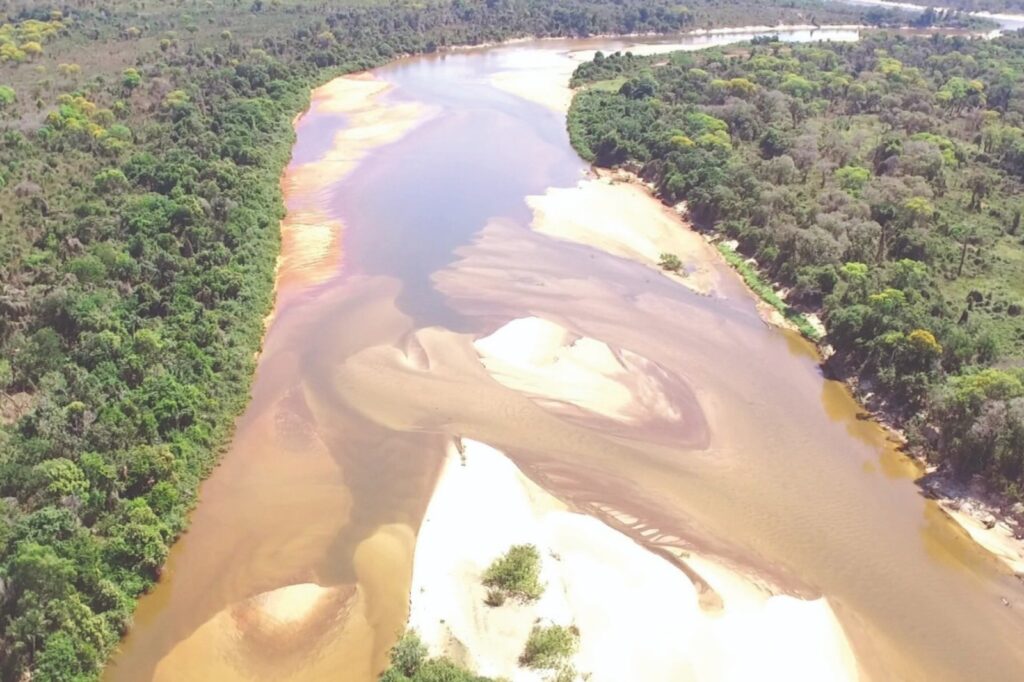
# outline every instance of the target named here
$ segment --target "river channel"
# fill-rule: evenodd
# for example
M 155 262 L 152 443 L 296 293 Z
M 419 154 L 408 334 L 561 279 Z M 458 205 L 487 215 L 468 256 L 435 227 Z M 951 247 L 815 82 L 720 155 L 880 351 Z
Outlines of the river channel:
M 897 452 L 888 432 L 866 419 L 843 385 L 823 379 L 816 350 L 795 334 L 764 324 L 749 293 L 729 268 L 713 259 L 703 264 L 716 286 L 705 296 L 643 264 L 534 230 L 530 198 L 576 185 L 589 171 L 569 145 L 563 114 L 498 87 L 498 78 L 567 74 L 583 50 L 627 48 L 617 39 L 530 42 L 404 59 L 355 81 L 370 94 L 355 105 L 345 93 L 319 99 L 296 122 L 297 144 L 283 182 L 288 206 L 277 306 L 271 319 L 250 402 L 224 460 L 204 485 L 188 531 L 174 547 L 160 583 L 140 601 L 133 627 L 107 672 L 106 680 L 372 680 L 386 666 L 387 652 L 406 622 L 414 542 L 448 442 L 463 435 L 502 449 L 533 480 L 580 512 L 596 515 L 645 544 L 672 544 L 702 552 L 798 597 L 827 596 L 870 679 L 937 680 L 1011 680 L 1024 678 L 1024 589 L 996 560 L 976 547 L 913 483 L 919 468 Z M 495 381 L 473 351 L 473 341 L 523 317 L 539 317 L 640 359 L 656 375 L 675 417 L 628 424 L 531 397 Z M 691 36 L 675 43 L 691 49 L 749 39 L 749 34 Z M 785 40 L 856 39 L 856 30 L 782 32 Z

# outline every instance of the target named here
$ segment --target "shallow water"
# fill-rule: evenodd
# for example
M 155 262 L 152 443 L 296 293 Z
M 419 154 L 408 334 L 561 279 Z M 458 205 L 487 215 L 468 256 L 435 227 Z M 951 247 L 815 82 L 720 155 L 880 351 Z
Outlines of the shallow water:
M 333 277 L 315 284 L 284 280 L 248 408 L 222 464 L 205 484 L 188 533 L 174 546 L 162 581 L 139 604 L 133 628 L 108 672 L 108 680 L 371 680 L 386 665 L 386 652 L 405 623 L 414 538 L 447 443 L 454 436 L 472 437 L 504 450 L 535 480 L 580 510 L 596 514 L 645 543 L 675 545 L 711 554 L 797 595 L 827 595 L 872 679 L 1024 679 L 1024 619 L 1001 598 L 1024 604 L 1024 590 L 995 560 L 978 549 L 912 484 L 917 468 L 896 452 L 881 428 L 858 418 L 859 408 L 841 385 L 822 379 L 814 349 L 795 335 L 764 326 L 740 281 L 722 265 L 719 295 L 703 297 L 644 266 L 532 232 L 525 197 L 576 183 L 587 169 L 569 147 L 562 116 L 490 86 L 490 75 L 507 70 L 564 68 L 568 49 L 617 49 L 616 40 L 530 43 L 404 60 L 374 72 L 395 86 L 386 102 L 423 102 L 432 113 L 400 141 L 376 149 L 329 192 L 330 217 L 344 223 Z M 676 400 L 695 427 L 669 437 L 655 428 L 627 430 L 599 418 L 575 418 L 495 383 L 480 364 L 470 341 L 525 316 L 539 316 L 652 361 L 672 378 Z M 311 113 L 299 120 L 295 164 L 314 161 L 347 119 Z M 734 35 L 690 38 L 691 46 L 750 38 Z M 824 36 L 802 30 L 786 37 L 805 40 Z M 278 590 L 311 583 L 325 590 Z M 855 32 L 829 32 L 824 37 L 850 39 Z

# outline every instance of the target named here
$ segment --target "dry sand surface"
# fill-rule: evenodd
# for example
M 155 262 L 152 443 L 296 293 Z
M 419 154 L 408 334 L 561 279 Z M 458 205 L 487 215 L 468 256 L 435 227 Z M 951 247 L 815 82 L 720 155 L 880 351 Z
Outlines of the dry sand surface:
M 591 60 L 595 56 L 596 50 L 574 50 L 567 52 L 555 52 L 541 51 L 530 53 L 528 58 L 520 57 L 516 68 L 500 71 L 491 76 L 490 85 L 559 113 L 568 113 L 575 92 L 569 85 L 573 73 L 580 64 Z M 687 47 L 682 44 L 636 44 L 624 46 L 623 51 L 628 50 L 636 54 L 656 54 L 673 51 Z
M 281 226 L 282 246 L 278 266 L 278 289 L 292 282 L 302 285 L 316 284 L 327 279 L 335 272 L 340 256 L 340 234 L 343 227 L 330 210 L 330 188 L 349 173 L 375 148 L 398 140 L 429 116 L 430 110 L 418 103 L 389 103 L 381 99 L 393 86 L 366 73 L 337 78 L 313 91 L 309 111 L 295 123 L 300 127 L 304 118 L 326 115 L 343 115 L 347 118 L 345 127 L 335 134 L 330 146 L 318 159 L 290 164 L 281 180 L 288 213 Z
M 495 87 L 546 107 L 556 112 L 567 112 L 572 102 L 573 92 L 565 84 L 571 76 L 575 64 L 570 62 L 567 69 L 544 71 L 536 74 L 532 72 L 515 70 L 500 72 L 491 77 L 490 83 Z
M 505 386 L 553 405 L 567 404 L 626 423 L 635 423 L 655 420 L 678 421 L 683 417 L 669 397 L 663 382 L 663 374 L 635 354 L 624 350 L 616 352 L 603 342 L 576 335 L 556 323 L 535 316 L 511 321 L 490 335 L 473 343 L 490 375 Z
M 715 268 L 721 258 L 702 237 L 687 226 L 677 214 L 652 198 L 646 189 L 635 183 L 618 181 L 610 177 L 583 179 L 574 187 L 548 189 L 545 194 L 527 197 L 527 201 L 534 213 L 532 227 L 539 232 L 561 239 L 586 244 L 624 258 L 632 259 L 678 280 L 700 293 L 709 294 L 717 288 L 719 275 Z M 675 254 L 682 261 L 686 274 L 681 276 L 665 272 L 658 265 L 662 253 Z
M 566 52 L 539 51 L 518 57 L 516 68 L 500 71 L 491 76 L 490 85 L 559 113 L 568 113 L 575 92 L 569 85 L 573 73 L 580 64 L 591 60 L 595 56 L 596 50 L 575 50 Z M 638 44 L 624 45 L 623 49 L 638 54 L 657 54 L 685 48 L 684 44 L 673 43 L 669 44 Z
M 573 72 L 580 63 L 592 57 L 593 51 L 567 53 L 537 52 L 531 60 L 525 60 L 516 68 L 495 73 L 490 79 L 490 84 L 497 88 L 562 114 L 568 112 L 574 93 L 569 84 Z
M 581 645 L 571 664 L 594 681 L 651 680 L 857 680 L 858 670 L 849 645 L 826 600 L 806 601 L 769 593 L 743 577 L 708 560 L 688 556 L 687 562 L 719 593 L 723 606 L 710 612 L 701 608 L 698 590 L 680 569 L 594 518 L 574 513 L 523 475 L 502 453 L 484 444 L 466 440 L 462 452 L 452 445 L 419 533 L 414 560 L 409 625 L 418 631 L 433 655 L 447 655 L 483 674 L 521 681 L 546 679 L 546 675 L 519 667 L 518 659 L 531 627 L 537 621 L 578 627 Z M 487 607 L 481 577 L 488 564 L 514 544 L 533 543 L 542 555 L 543 596 L 534 603 Z
M 314 583 L 301 583 L 277 589 L 254 598 L 260 611 L 268 618 L 275 622 L 284 624 L 298 622 L 310 615 L 326 595 L 330 594 L 330 590 Z

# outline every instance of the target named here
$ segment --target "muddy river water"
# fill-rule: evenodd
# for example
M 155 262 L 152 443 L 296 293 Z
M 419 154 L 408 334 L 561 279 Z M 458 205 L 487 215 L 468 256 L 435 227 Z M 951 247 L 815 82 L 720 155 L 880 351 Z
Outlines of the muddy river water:
M 898 453 L 884 430 L 864 419 L 844 386 L 823 379 L 814 347 L 789 332 L 765 325 L 735 274 L 711 257 L 703 264 L 716 286 L 705 296 L 645 265 L 532 229 L 529 197 L 576 185 L 588 170 L 569 145 L 563 114 L 495 86 L 495 76 L 568 74 L 577 50 L 618 49 L 616 40 L 526 43 L 403 60 L 324 92 L 296 123 L 298 141 L 284 183 L 288 206 L 278 295 L 252 395 L 229 452 L 205 484 L 188 533 L 174 546 L 161 582 L 139 604 L 132 629 L 107 672 L 107 680 L 373 680 L 386 664 L 388 650 L 406 623 L 414 541 L 447 444 L 454 435 L 480 440 L 506 452 L 531 478 L 579 511 L 596 515 L 643 543 L 697 549 L 794 596 L 826 596 L 839 618 L 867 678 L 911 680 L 1024 680 L 1024 589 L 997 561 L 973 545 L 914 484 L 917 468 Z M 638 360 L 657 380 L 676 417 L 620 421 L 517 391 L 493 379 L 471 342 L 523 316 L 544 318 Z M 854 39 L 856 31 L 792 31 L 785 39 Z M 689 37 L 691 48 L 750 36 Z

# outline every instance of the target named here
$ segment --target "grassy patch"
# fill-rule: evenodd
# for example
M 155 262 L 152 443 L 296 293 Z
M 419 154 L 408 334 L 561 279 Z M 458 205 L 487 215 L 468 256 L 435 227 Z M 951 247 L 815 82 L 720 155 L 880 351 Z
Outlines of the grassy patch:
M 585 86 L 585 89 L 599 91 L 617 93 L 625 82 L 626 82 L 627 78 L 623 76 L 599 81 L 593 83 Z
M 729 246 L 723 243 L 718 243 L 717 248 L 724 258 L 741 276 L 748 287 L 764 301 L 776 309 L 788 320 L 794 324 L 803 335 L 814 341 L 820 340 L 821 336 L 816 328 L 808 321 L 806 317 L 792 308 L 779 297 L 771 286 L 756 269 L 747 263 L 745 258 Z

